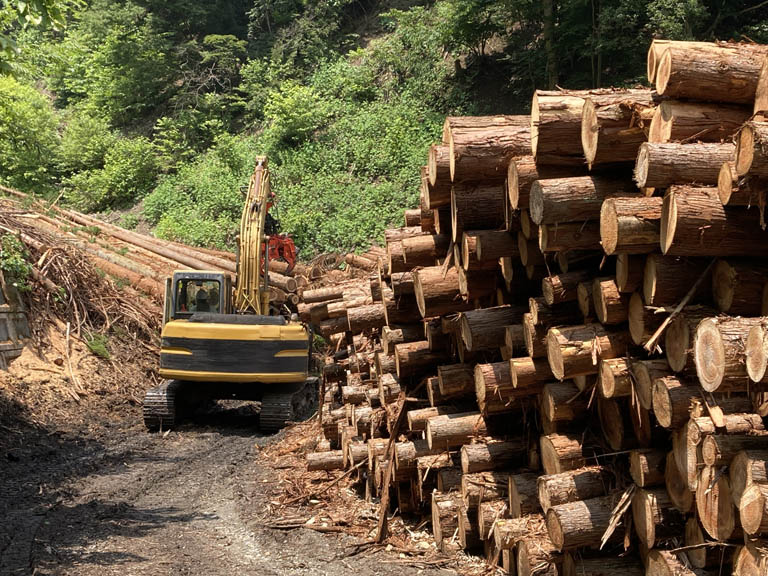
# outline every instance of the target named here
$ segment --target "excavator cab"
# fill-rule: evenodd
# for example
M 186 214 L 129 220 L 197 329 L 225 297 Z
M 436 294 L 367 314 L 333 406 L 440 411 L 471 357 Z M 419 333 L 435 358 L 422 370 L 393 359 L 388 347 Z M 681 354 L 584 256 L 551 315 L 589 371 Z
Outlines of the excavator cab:
M 227 274 L 216 272 L 186 271 L 176 271 L 166 286 L 166 313 L 164 319 L 164 326 L 170 319 L 189 319 L 194 313 L 232 314 L 232 278 Z

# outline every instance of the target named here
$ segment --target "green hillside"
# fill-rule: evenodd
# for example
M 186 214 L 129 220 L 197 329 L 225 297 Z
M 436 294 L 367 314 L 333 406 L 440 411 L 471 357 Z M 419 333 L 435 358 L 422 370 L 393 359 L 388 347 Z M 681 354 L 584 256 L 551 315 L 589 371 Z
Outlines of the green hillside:
M 31 2 L 3 0 L 0 26 L 0 183 L 53 198 L 86 212 L 121 212 L 119 223 L 127 227 L 150 226 L 158 236 L 206 246 L 231 248 L 241 207 L 240 187 L 247 183 L 256 153 L 269 155 L 283 231 L 293 233 L 305 257 L 319 251 L 361 248 L 401 218 L 403 206 L 417 203 L 419 170 L 429 145 L 439 137 L 445 114 L 527 113 L 532 89 L 559 86 L 578 88 L 633 84 L 644 81 L 646 48 L 651 38 L 768 40 L 768 3 L 730 0 L 445 0 L 436 2 L 353 0 L 38 0 Z

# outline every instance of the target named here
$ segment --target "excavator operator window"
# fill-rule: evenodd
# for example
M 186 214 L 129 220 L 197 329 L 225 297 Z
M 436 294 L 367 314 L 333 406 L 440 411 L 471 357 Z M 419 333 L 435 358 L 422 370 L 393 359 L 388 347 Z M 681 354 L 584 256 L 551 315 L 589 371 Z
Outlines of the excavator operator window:
M 181 315 L 190 314 L 197 312 L 219 313 L 220 293 L 221 288 L 219 280 L 182 279 L 177 283 L 175 300 L 176 304 L 176 313 Z

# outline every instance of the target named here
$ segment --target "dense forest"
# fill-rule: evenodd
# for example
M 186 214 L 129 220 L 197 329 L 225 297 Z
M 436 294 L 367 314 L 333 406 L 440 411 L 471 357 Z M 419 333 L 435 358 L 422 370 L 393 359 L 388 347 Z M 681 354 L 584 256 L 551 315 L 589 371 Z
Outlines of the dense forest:
M 151 228 L 157 236 L 211 247 L 232 247 L 241 207 L 241 187 L 247 183 L 256 154 L 269 155 L 283 231 L 292 233 L 305 257 L 322 250 L 363 248 L 385 228 L 401 218 L 403 206 L 418 201 L 419 171 L 429 144 L 439 137 L 445 114 L 526 113 L 532 89 L 558 86 L 579 88 L 643 83 L 646 48 L 651 37 L 768 41 L 768 3 L 733 0 L 447 0 L 432 2 L 400 0 L 1 0 L 0 25 L 0 183 L 45 196 L 87 212 L 112 213 L 121 226 Z

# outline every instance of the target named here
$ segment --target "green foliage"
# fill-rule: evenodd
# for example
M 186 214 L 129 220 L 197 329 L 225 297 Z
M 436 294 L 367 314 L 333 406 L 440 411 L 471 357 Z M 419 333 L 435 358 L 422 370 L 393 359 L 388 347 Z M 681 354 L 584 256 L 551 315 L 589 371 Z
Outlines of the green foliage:
M 49 100 L 38 91 L 10 77 L 0 77 L 0 182 L 10 186 L 32 191 L 45 191 L 49 189 L 51 176 L 54 169 L 53 163 L 58 145 L 57 118 Z
M 125 207 L 142 198 L 152 190 L 157 178 L 157 162 L 151 142 L 147 138 L 140 137 L 131 139 L 119 139 L 105 155 L 103 168 L 83 171 L 72 176 L 65 181 L 65 197 L 68 202 L 80 210 L 91 212 L 111 208 Z
M 132 213 L 128 213 L 123 215 L 119 222 L 119 225 L 124 228 L 130 230 L 136 229 L 139 223 L 139 218 L 136 214 Z
M 119 135 L 111 130 L 106 119 L 77 109 L 72 109 L 63 120 L 63 128 L 60 145 L 57 151 L 57 166 L 62 173 L 69 174 L 90 169 L 103 168 L 106 154 L 111 147 L 115 145 L 119 139 Z
M 20 290 L 24 291 L 29 289 L 28 279 L 32 272 L 32 267 L 29 261 L 29 255 L 23 243 L 15 236 L 9 234 L 5 234 L 0 237 L 0 269 L 3 273 L 5 280 Z
M 268 124 L 266 134 L 267 141 L 272 141 L 278 144 L 292 144 L 304 140 L 321 127 L 329 115 L 329 111 L 325 103 L 313 88 L 301 85 L 291 81 L 286 81 L 276 90 L 270 94 L 264 108 L 264 117 Z
M 651 0 L 647 7 L 650 24 L 662 37 L 681 40 L 691 40 L 695 38 L 695 31 L 700 30 L 709 14 L 707 6 L 700 0 Z
M 106 335 L 98 333 L 86 333 L 84 337 L 86 345 L 91 352 L 102 359 L 111 359 L 111 354 L 109 350 L 109 340 Z

